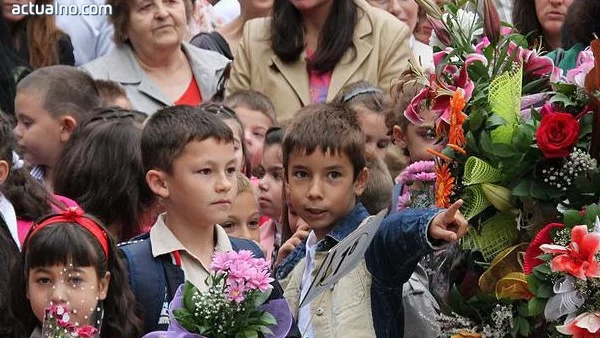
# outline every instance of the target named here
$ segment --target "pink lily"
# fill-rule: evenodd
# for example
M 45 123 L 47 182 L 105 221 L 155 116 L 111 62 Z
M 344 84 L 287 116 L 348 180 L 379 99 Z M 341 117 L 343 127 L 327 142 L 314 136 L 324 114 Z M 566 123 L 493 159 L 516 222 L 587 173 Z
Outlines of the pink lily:
M 551 260 L 550 265 L 553 271 L 560 272 L 566 272 L 580 279 L 584 280 L 588 277 L 592 278 L 596 278 L 600 277 L 600 266 L 595 257 L 596 253 L 600 250 L 600 234 L 593 232 L 589 233 L 586 225 L 580 225 L 572 228 L 571 233 L 571 242 L 568 247 L 550 244 L 544 244 L 539 247 L 545 253 L 559 254 Z

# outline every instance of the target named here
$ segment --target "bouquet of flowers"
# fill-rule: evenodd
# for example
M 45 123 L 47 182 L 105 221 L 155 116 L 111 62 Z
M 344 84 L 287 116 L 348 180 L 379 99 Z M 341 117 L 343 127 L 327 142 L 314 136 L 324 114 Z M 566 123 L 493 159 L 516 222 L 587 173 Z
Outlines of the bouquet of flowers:
M 502 23 L 492 0 L 483 0 L 483 21 L 474 13 L 469 13 L 468 7 L 478 8 L 478 0 L 461 0 L 445 3 L 444 14 L 436 4 L 429 0 L 416 0 L 428 13 L 441 46 L 434 55 L 435 70 L 434 74 L 425 74 L 415 67 L 413 71 L 424 88 L 413 100 L 405 112 L 407 119 L 415 124 L 421 123 L 420 110 L 426 107 L 438 115 L 436 126 L 437 134 L 448 143 L 443 151 L 428 150 L 435 156 L 436 183 L 434 193 L 437 206 L 446 207 L 459 198 L 465 201 L 462 211 L 472 227 L 460 244 L 469 261 L 451 273 L 453 287 L 441 304 L 451 315 L 448 321 L 466 333 L 497 337 L 522 335 L 528 336 L 539 327 L 534 314 L 536 300 L 528 285 L 527 277 L 522 268 L 520 258 L 527 245 L 546 224 L 560 221 L 566 209 L 578 210 L 587 205 L 598 202 L 600 191 L 600 171 L 597 162 L 590 154 L 593 126 L 592 104 L 598 92 L 591 92 L 582 85 L 582 80 L 593 66 L 590 53 L 581 55 L 578 68 L 564 75 L 542 51 L 528 48 L 525 37 Z M 473 253 L 480 253 L 482 259 L 473 261 Z
M 269 266 L 266 260 L 259 258 L 253 258 L 252 252 L 245 250 L 237 252 L 233 251 L 216 253 L 213 259 L 211 267 L 212 272 L 206 281 L 208 288 L 207 292 L 201 292 L 194 286 L 188 282 L 180 286 L 169 308 L 171 321 L 167 332 L 155 332 L 147 334 L 144 338 L 188 338 L 203 337 L 218 338 L 285 337 L 291 327 L 292 319 L 290 311 L 285 299 L 268 300 L 272 290 Z
M 397 209 L 399 211 L 408 208 L 428 208 L 435 206 L 434 193 L 434 185 L 436 177 L 434 169 L 435 165 L 434 161 L 417 161 L 408 166 L 396 179 L 396 183 L 402 185 L 402 190 L 398 200 Z
M 65 305 L 53 305 L 45 309 L 45 319 L 42 328 L 42 338 L 71 338 L 75 337 L 86 338 L 90 338 L 97 337 L 98 329 L 90 325 L 86 325 L 80 326 L 79 323 L 73 323 L 71 320 L 71 310 Z
M 582 211 L 571 211 L 565 212 L 563 223 L 549 223 L 536 236 L 527 249 L 524 262 L 524 268 L 532 297 L 529 302 L 530 316 L 542 315 L 549 328 L 565 335 L 582 337 L 600 335 L 600 221 L 600 208 L 596 205 L 591 205 Z

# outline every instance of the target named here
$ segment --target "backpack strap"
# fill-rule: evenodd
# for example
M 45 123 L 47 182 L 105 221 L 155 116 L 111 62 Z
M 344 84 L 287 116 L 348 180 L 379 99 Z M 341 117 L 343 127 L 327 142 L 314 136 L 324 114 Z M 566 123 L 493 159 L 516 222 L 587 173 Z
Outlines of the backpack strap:
M 130 241 L 119 245 L 119 248 L 124 255 L 127 263 L 129 279 L 129 283 L 140 306 L 143 315 L 145 332 L 149 332 L 167 328 L 168 322 L 167 320 L 164 325 L 159 325 L 165 302 L 169 302 L 176 291 L 170 292 L 167 287 L 167 279 L 164 266 L 165 262 L 161 257 L 154 258 L 152 254 L 151 242 L 148 233 L 134 238 Z
M 254 242 L 250 240 L 234 237 L 229 237 L 232 248 L 233 251 L 248 250 L 252 252 L 255 258 L 264 258 L 264 254 L 258 245 Z

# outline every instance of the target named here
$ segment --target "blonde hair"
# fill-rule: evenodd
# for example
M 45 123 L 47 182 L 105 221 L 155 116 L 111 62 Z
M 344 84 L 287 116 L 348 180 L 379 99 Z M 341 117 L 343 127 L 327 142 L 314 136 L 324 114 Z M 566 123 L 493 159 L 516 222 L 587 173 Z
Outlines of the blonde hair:
M 250 181 L 246 176 L 239 172 L 236 173 L 237 187 L 237 195 L 238 195 L 244 192 L 251 192 L 251 193 L 255 194 L 255 192 L 252 186 Z

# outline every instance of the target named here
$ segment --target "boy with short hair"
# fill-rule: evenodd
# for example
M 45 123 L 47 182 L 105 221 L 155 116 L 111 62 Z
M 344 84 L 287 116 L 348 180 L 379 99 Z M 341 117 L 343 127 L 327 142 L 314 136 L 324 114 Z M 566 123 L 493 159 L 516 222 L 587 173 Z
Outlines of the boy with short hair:
M 131 110 L 132 106 L 130 101 L 127 96 L 125 89 L 118 83 L 113 81 L 96 79 L 95 83 L 101 99 L 102 106 L 107 107 L 119 107 L 124 109 Z
M 63 148 L 79 122 L 89 116 L 94 108 L 100 107 L 100 99 L 94 81 L 88 74 L 70 66 L 57 65 L 38 69 L 28 75 L 19 82 L 15 101 L 15 114 L 17 122 L 14 132 L 24 159 L 33 166 L 31 173 L 34 178 L 43 183 L 49 191 L 53 192 L 53 174 Z
M 250 250 L 258 257 L 263 257 L 260 248 L 251 241 L 228 237 L 225 231 L 217 224 L 227 219 L 231 203 L 236 194 L 236 162 L 233 143 L 233 131 L 220 119 L 215 119 L 213 114 L 202 109 L 188 106 L 175 106 L 161 109 L 148 119 L 142 132 L 141 145 L 143 162 L 146 173 L 146 181 L 152 191 L 161 198 L 165 213 L 160 215 L 150 232 L 120 246 L 127 260 L 131 283 L 137 300 L 141 304 L 145 323 L 145 332 L 165 330 L 169 322 L 167 307 L 178 287 L 187 279 L 200 290 L 208 290 L 204 280 L 209 275 L 211 260 L 215 252 L 245 249 Z M 272 297 L 282 296 L 277 287 L 272 293 Z
M 356 201 L 365 189 L 368 177 L 365 158 L 365 139 L 356 117 L 346 108 L 329 104 L 309 108 L 310 115 L 300 111 L 287 130 L 283 145 L 286 193 L 297 214 L 308 224 L 311 232 L 307 239 L 290 254 L 278 268 L 277 277 L 289 281 L 284 291 L 303 337 L 403 337 L 402 286 L 409 278 L 421 256 L 436 248 L 445 241 L 454 241 L 466 234 L 467 222 L 458 212 L 462 201 L 456 203 L 447 211 L 428 209 L 414 210 L 390 215 L 385 218 L 358 266 L 308 304 L 299 309 L 299 302 L 307 292 L 312 281 L 328 250 L 341 241 L 359 226 L 369 215 L 364 206 Z
M 267 130 L 277 124 L 276 112 L 272 102 L 268 97 L 259 92 L 252 90 L 240 90 L 225 98 L 223 104 L 234 110 L 243 124 L 245 135 L 244 141 L 250 153 L 252 168 L 257 168 L 260 164 L 263 151 L 263 147 Z

